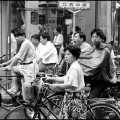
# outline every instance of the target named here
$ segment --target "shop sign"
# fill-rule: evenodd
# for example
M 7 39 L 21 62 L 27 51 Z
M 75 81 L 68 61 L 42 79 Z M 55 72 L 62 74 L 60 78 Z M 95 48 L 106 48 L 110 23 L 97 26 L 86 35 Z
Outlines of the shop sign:
M 31 12 L 31 24 L 38 25 L 39 23 L 39 16 L 38 12 Z
M 79 2 L 65 1 L 59 1 L 58 4 L 59 9 L 60 8 L 73 9 L 90 9 L 90 3 L 88 2 Z

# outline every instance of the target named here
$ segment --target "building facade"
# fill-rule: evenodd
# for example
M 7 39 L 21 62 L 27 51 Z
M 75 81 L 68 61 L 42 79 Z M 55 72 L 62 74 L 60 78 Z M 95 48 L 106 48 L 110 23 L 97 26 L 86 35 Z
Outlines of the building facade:
M 25 24 L 26 30 L 26 34 L 28 39 L 30 39 L 30 38 L 33 34 L 38 33 L 38 29 L 42 27 L 43 30 L 50 33 L 51 37 L 51 41 L 52 41 L 54 36 L 53 31 L 53 30 L 60 22 L 64 23 L 65 26 L 62 26 L 64 34 L 68 34 L 72 29 L 72 24 L 66 24 L 64 19 L 63 21 L 62 16 L 60 20 L 58 9 L 59 11 L 58 5 L 58 1 L 53 1 L 49 2 L 45 1 L 11 1 L 11 18 L 8 14 L 8 1 L 0 1 L 0 30 L 0 56 L 4 54 L 6 54 L 7 50 L 6 46 L 7 42 L 7 37 L 8 37 L 10 32 L 9 32 L 11 28 L 15 27 L 20 28 L 22 24 Z M 87 38 L 86 42 L 90 43 L 92 46 L 92 43 L 90 33 L 92 29 L 96 28 L 100 28 L 103 30 L 107 37 L 107 40 L 108 42 L 112 40 L 112 36 L 113 34 L 111 30 L 112 30 L 112 17 L 111 11 L 112 1 L 80 1 L 83 2 L 89 2 L 90 4 L 90 9 L 84 10 L 82 10 L 76 14 L 75 19 L 75 25 L 81 27 L 81 31 L 82 31 L 85 33 Z M 72 16 L 68 18 L 72 20 Z M 11 21 L 9 26 L 8 24 L 9 22 L 7 21 Z M 66 42 L 66 37 L 64 41 Z

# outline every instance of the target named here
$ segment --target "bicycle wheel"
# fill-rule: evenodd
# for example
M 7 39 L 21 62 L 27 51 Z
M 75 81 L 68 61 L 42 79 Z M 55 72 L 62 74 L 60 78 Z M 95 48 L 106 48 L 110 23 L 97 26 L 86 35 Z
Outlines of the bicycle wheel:
M 5 80 L 2 82 L 0 84 L 2 87 L 0 87 L 1 97 L 2 97 L 2 104 L 6 109 L 10 110 L 13 109 L 17 105 L 17 103 L 15 103 L 15 101 L 13 100 L 13 96 L 9 94 L 6 91 L 11 88 L 12 80 Z M 17 99 L 17 98 L 15 98 L 15 96 L 14 96 L 14 99 Z M 15 105 L 14 107 L 13 104 Z M 14 101 L 14 104 L 13 101 Z M 5 88 L 3 89 L 3 88 Z M 3 87 L 3 88 L 2 87 Z M 16 97 L 17 97 L 17 96 Z M 16 104 L 16 105 L 15 105 Z
M 44 109 L 44 108 L 47 114 L 47 117 L 50 117 L 50 118 L 55 118 L 55 116 L 57 117 L 59 114 L 61 106 L 63 99 L 64 96 L 63 95 L 57 94 L 54 95 L 55 94 L 48 96 L 48 98 L 49 100 L 46 99 L 43 102 L 49 108 L 49 110 L 46 109 L 46 108 L 43 106 Z M 50 111 L 52 111 L 53 112 L 53 114 Z M 49 111 L 49 110 L 51 110 Z M 55 114 L 53 115 L 53 114 Z M 55 115 L 55 116 L 54 116 Z
M 19 106 L 10 111 L 5 117 L 4 119 L 47 119 L 47 116 L 46 118 L 45 114 L 41 109 L 37 110 L 36 109 L 34 106 L 26 105 L 28 106 L 24 105 L 26 106 L 23 105 L 21 106 Z
M 101 103 L 103 102 L 100 103 L 96 102 L 98 103 L 94 103 L 90 105 L 90 109 L 87 111 L 86 118 L 89 119 L 120 119 L 120 113 L 116 107 L 107 103 Z

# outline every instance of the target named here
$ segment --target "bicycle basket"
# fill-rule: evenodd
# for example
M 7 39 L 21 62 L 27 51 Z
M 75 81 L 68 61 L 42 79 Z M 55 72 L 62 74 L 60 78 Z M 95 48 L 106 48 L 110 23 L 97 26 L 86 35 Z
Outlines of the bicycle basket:
M 22 93 L 24 101 L 32 103 L 34 103 L 37 99 L 39 95 L 40 89 L 41 91 L 43 81 L 41 80 L 33 80 L 35 81 L 31 84 L 26 83 L 24 79 L 22 79 Z

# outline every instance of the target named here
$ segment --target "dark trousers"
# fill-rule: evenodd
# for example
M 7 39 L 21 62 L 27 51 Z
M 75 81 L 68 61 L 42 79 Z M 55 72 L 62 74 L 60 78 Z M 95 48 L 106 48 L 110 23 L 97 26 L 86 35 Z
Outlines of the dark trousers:
M 89 98 L 91 99 L 95 98 L 99 98 L 101 94 L 104 90 L 106 86 L 106 84 L 102 82 L 96 82 L 96 84 L 91 85 L 91 90 Z
M 85 83 L 89 83 L 91 88 L 91 90 L 89 98 L 91 99 L 95 98 L 99 98 L 101 94 L 104 90 L 107 85 L 107 83 L 102 81 L 94 81 L 96 80 L 92 81 L 90 77 L 86 77 L 85 75 Z

